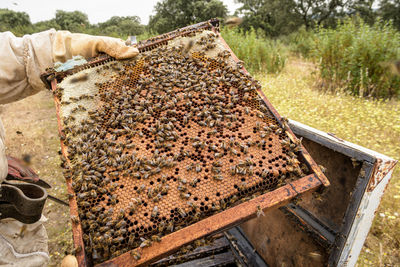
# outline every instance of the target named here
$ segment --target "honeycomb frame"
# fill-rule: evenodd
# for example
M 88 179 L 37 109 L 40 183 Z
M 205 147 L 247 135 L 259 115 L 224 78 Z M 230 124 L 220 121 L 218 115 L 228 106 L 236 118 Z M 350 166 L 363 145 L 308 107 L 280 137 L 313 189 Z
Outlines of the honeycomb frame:
M 213 203 L 221 203 L 221 199 L 224 203 L 232 202 L 228 209 L 215 215 L 210 215 L 197 222 L 180 230 L 171 233 L 162 237 L 162 242 L 152 245 L 159 247 L 163 244 L 167 244 L 164 249 L 143 248 L 142 258 L 138 261 L 132 260 L 131 256 L 126 253 L 108 261 L 116 262 L 120 259 L 125 259 L 125 263 L 130 260 L 132 265 L 149 263 L 166 254 L 188 242 L 205 235 L 210 234 L 237 223 L 256 214 L 259 209 L 265 209 L 285 204 L 290 199 L 304 192 L 315 190 L 318 186 L 330 184 L 325 177 L 313 161 L 304 148 L 300 149 L 299 154 L 299 160 L 308 166 L 308 173 L 301 179 L 297 179 L 294 181 L 280 181 L 279 177 L 286 174 L 285 164 L 282 159 L 282 152 L 278 153 L 274 148 L 282 146 L 280 140 L 286 137 L 290 139 L 294 144 L 299 142 L 265 97 L 259 88 L 248 93 L 254 98 L 258 95 L 263 101 L 262 105 L 266 107 L 262 120 L 269 125 L 273 124 L 285 130 L 277 134 L 271 134 L 267 142 L 260 146 L 261 151 L 267 151 L 263 154 L 250 151 L 249 152 L 253 159 L 256 154 L 254 161 L 259 163 L 260 169 L 265 160 L 270 163 L 268 176 L 272 179 L 265 179 L 261 178 L 259 173 L 254 177 L 239 177 L 239 180 L 247 183 L 244 189 L 240 188 L 240 182 L 233 183 L 229 178 L 221 181 L 211 179 L 210 175 L 204 175 L 198 180 L 199 188 L 204 189 L 201 185 L 203 182 L 208 189 L 207 196 L 200 190 L 195 191 L 196 185 L 191 187 L 194 203 L 199 200 L 198 209 L 205 213 L 212 207 Z M 148 210 L 147 215 L 140 220 L 153 222 L 152 226 L 146 229 L 142 224 L 142 232 L 152 232 L 156 223 L 159 224 L 163 221 L 173 220 L 178 221 L 186 216 L 179 213 L 172 203 L 163 203 L 169 207 L 173 216 L 168 218 L 167 214 L 162 214 L 161 219 L 157 218 L 153 219 L 150 215 L 151 209 Z M 166 177 L 170 186 L 172 181 L 176 183 L 174 186 L 179 185 L 184 178 L 178 176 L 187 177 L 186 171 L 176 167 L 168 171 Z M 223 213 L 229 217 L 222 225 L 206 231 L 202 225 L 208 220 L 214 218 L 220 217 Z M 84 233 L 80 224 L 73 224 L 74 231 L 74 240 L 76 247 L 84 247 L 82 239 Z M 208 151 L 205 156 L 206 160 L 201 155 L 195 156 L 191 160 L 202 162 L 201 168 L 205 170 L 212 167 L 206 161 L 216 160 L 212 158 L 213 151 Z M 92 68 L 100 66 L 113 60 L 106 57 L 95 60 L 88 64 L 88 68 Z M 64 134 L 61 111 L 60 102 L 56 95 L 56 104 L 59 126 L 61 134 Z M 162 38 L 158 38 L 157 45 L 148 44 L 139 50 L 143 53 L 165 44 Z M 182 231 L 188 234 L 192 226 L 199 226 L 194 228 L 204 229 L 197 235 L 188 235 L 192 239 L 185 241 L 186 236 L 182 236 Z M 210 28 L 217 34 L 220 41 L 230 53 L 235 62 L 239 62 L 215 28 Z M 77 214 L 75 216 L 79 216 L 78 212 L 76 196 L 70 200 L 71 206 L 71 214 Z M 87 260 L 82 251 L 78 251 L 78 258 L 81 265 L 92 264 L 91 260 Z M 252 109 L 260 109 L 260 101 L 249 100 L 246 104 Z M 132 229 L 138 224 L 138 220 L 134 220 L 132 215 L 125 220 Z M 266 196 L 271 196 L 277 194 L 281 197 L 278 202 L 272 202 L 265 199 Z M 254 127 L 246 128 L 240 131 L 255 135 L 259 134 Z M 189 140 L 187 132 L 178 131 L 184 139 L 183 143 L 188 146 Z M 223 159 L 231 160 L 236 157 L 243 159 L 245 158 L 232 153 L 229 155 L 224 155 Z M 177 244 L 169 249 L 168 240 L 171 235 L 173 240 L 180 239 L 180 242 L 174 242 Z M 191 57 L 200 59 L 204 61 L 209 60 L 198 53 L 194 52 Z M 125 188 L 121 188 L 122 194 L 117 196 L 119 201 L 130 191 Z M 100 86 L 99 94 L 104 93 L 104 89 L 108 90 L 110 85 L 105 84 Z M 53 79 L 51 83 L 54 91 L 57 91 L 57 83 L 61 80 Z M 254 126 L 256 121 L 260 119 L 248 116 L 247 121 L 254 121 L 248 125 Z M 234 213 L 241 209 L 247 210 L 247 214 L 239 216 Z M 68 161 L 68 153 L 62 139 L 62 150 Z M 138 151 L 151 151 L 152 147 L 147 145 L 146 147 L 140 147 Z M 72 187 L 71 181 L 67 180 L 68 188 L 71 194 L 75 193 Z M 196 213 L 193 207 L 193 210 L 184 210 L 184 214 L 192 215 Z M 211 136 L 203 130 L 196 133 L 199 135 L 206 135 L 209 140 Z M 210 67 L 211 71 L 218 68 L 215 62 L 211 62 Z M 244 140 L 252 137 L 236 135 L 233 137 Z M 140 70 L 141 66 L 140 60 L 132 67 Z M 257 197 L 249 201 L 249 196 L 255 196 L 256 192 L 263 195 Z M 113 82 L 115 88 L 119 88 L 123 86 L 121 83 Z M 137 184 L 130 193 L 130 197 L 139 188 Z M 176 190 L 173 199 L 181 199 Z M 81 71 L 87 67 L 74 69 L 74 73 Z M 241 118 L 245 116 L 242 109 L 238 112 Z M 231 133 L 237 131 L 238 126 L 233 126 Z M 130 76 L 130 80 L 136 82 L 140 77 L 133 78 Z M 228 135 L 225 138 L 227 144 L 232 136 Z M 230 169 L 222 169 L 221 173 L 228 173 Z M 119 182 L 119 177 L 115 177 L 112 182 Z M 145 136 L 151 138 L 150 133 L 146 133 L 143 128 Z M 239 195 L 239 199 L 232 201 L 235 195 Z M 185 183 L 191 183 L 193 176 L 191 179 L 187 179 Z M 129 198 L 120 202 L 129 203 Z M 245 203 L 239 204 L 242 199 L 246 199 Z M 127 241 L 123 241 L 120 246 L 126 245 Z M 232 190 L 226 190 L 234 183 Z M 276 161 L 275 168 L 273 168 L 271 164 Z M 111 114 L 104 114 L 106 119 Z M 182 115 L 177 120 L 183 121 Z M 193 32 L 182 34 L 193 35 Z M 175 151 L 169 155 L 172 156 L 178 151 Z M 173 238 L 174 234 L 180 238 Z M 146 254 L 149 249 L 154 250 Z M 223 136 L 217 141 L 221 141 L 224 137 Z M 157 180 L 161 181 L 161 177 L 156 178 Z M 108 202 L 105 197 L 102 201 Z M 225 181 L 227 185 L 221 186 Z M 195 132 L 192 136 L 192 138 L 196 136 Z M 222 187 L 222 193 L 218 192 Z M 144 201 L 150 202 L 150 198 Z M 96 207 L 92 203 L 91 208 Z M 201 30 L 197 29 L 194 31 L 198 32 Z M 222 89 L 219 90 L 228 90 L 228 88 Z M 252 207 L 250 210 L 245 207 Z M 227 163 L 222 165 L 227 167 Z M 170 210 L 168 208 L 160 210 Z M 243 98 L 243 94 L 239 97 Z M 126 185 L 126 182 L 121 185 Z M 172 198 L 167 198 L 168 201 Z M 67 74 L 63 79 L 68 76 Z M 307 180 L 306 184 L 303 183 Z M 271 190 L 275 190 L 268 193 Z M 108 205 L 103 203 L 102 205 Z M 154 204 L 150 206 L 154 207 Z M 197 168 L 197 166 L 192 167 Z

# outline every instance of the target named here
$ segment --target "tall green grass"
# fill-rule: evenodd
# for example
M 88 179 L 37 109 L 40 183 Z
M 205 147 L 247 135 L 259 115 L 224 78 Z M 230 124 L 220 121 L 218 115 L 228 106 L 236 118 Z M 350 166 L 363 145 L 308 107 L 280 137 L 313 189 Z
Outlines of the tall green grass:
M 285 36 L 280 36 L 280 40 L 287 45 L 288 48 L 290 52 L 297 56 L 302 56 L 303 58 L 307 58 L 311 57 L 313 49 L 315 45 L 315 40 L 316 36 L 314 31 L 312 30 L 308 30 L 303 26 L 298 29 L 298 31 L 297 31 Z
M 379 20 L 371 26 L 363 22 L 361 19 L 353 18 L 341 22 L 336 29 L 326 29 L 322 28 L 318 29 L 313 49 L 313 55 L 318 64 L 324 88 L 335 90 L 339 88 L 354 95 L 363 96 L 381 97 L 386 98 L 395 96 L 400 97 L 400 76 L 394 74 L 389 70 L 388 66 L 396 60 L 400 60 L 400 34 L 390 23 Z
M 274 73 L 278 73 L 284 68 L 287 58 L 288 52 L 283 43 L 278 40 L 271 40 L 258 35 L 254 29 L 246 32 L 241 31 L 238 29 L 233 29 L 223 28 L 221 32 L 222 36 L 239 59 L 243 61 L 247 70 L 253 73 L 261 72 Z

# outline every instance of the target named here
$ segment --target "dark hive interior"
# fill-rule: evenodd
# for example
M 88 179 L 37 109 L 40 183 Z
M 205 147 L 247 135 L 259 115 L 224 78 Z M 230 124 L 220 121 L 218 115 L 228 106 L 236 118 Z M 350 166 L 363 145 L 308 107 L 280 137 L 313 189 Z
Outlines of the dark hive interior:
M 111 61 L 93 68 L 90 75 L 78 72 L 59 85 L 55 92 L 61 106 L 62 140 L 65 147 L 65 176 L 73 181 L 72 186 L 78 206 L 79 218 L 73 218 L 73 224 L 81 223 L 86 254 L 96 263 L 112 258 L 137 247 L 155 246 L 162 236 L 277 187 L 294 178 L 304 176 L 308 171 L 306 165 L 299 162 L 297 155 L 299 144 L 291 142 L 285 133 L 285 122 L 282 128 L 258 94 L 259 83 L 243 70 L 240 62 L 234 62 L 230 52 L 221 45 L 218 35 L 210 31 L 203 31 L 184 38 L 185 42 L 159 46 L 149 51 L 143 52 L 135 59 L 122 61 Z M 95 89 L 87 93 L 74 87 L 89 80 L 100 80 L 95 85 Z M 80 93 L 79 97 L 66 94 L 68 90 Z M 132 257 L 137 259 L 140 255 L 133 253 Z

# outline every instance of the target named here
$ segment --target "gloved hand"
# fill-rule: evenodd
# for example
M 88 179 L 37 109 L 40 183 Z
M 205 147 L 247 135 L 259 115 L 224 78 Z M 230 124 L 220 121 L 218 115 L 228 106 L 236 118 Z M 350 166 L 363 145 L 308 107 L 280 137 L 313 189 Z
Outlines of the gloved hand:
M 37 182 L 39 179 L 38 175 L 36 174 L 34 170 L 29 167 L 26 163 L 19 159 L 15 158 L 11 156 L 7 156 L 8 164 L 8 173 L 7 180 L 13 179 L 20 180 L 28 180 L 33 182 Z
M 76 257 L 72 255 L 68 255 L 64 257 L 61 263 L 60 267 L 78 267 L 78 263 Z
M 71 33 L 68 31 L 57 31 L 53 43 L 53 58 L 54 62 L 60 61 L 64 62 L 73 56 L 80 55 L 87 58 L 96 56 L 99 52 L 103 52 L 117 59 L 123 59 L 135 57 L 139 52 L 137 47 L 127 46 L 123 40 L 115 38 L 102 36 L 93 36 L 85 34 Z

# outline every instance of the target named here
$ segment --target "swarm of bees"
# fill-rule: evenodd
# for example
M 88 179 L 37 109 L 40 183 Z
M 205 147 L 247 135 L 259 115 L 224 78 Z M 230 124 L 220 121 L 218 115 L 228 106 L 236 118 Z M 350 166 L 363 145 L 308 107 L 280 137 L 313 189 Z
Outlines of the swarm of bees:
M 62 117 L 63 127 L 61 139 L 66 148 L 66 158 L 62 157 L 65 177 L 70 181 L 74 192 L 68 197 L 77 199 L 79 217 L 73 217 L 73 224 L 81 223 L 86 254 L 96 263 L 115 257 L 130 250 L 133 260 L 140 260 L 141 250 L 162 241 L 163 236 L 274 188 L 288 180 L 303 176 L 309 171 L 298 159 L 297 154 L 301 149 L 301 142 L 290 140 L 285 131 L 285 122 L 281 125 L 274 117 L 258 94 L 261 85 L 236 64 L 229 64 L 230 52 L 217 46 L 218 39 L 216 33 L 204 31 L 193 46 L 197 50 L 188 52 L 185 45 L 172 46 L 164 45 L 142 53 L 135 60 L 113 61 L 95 68 L 97 73 L 112 72 L 113 76 L 109 81 L 96 84 L 99 92 L 94 95 L 83 95 L 79 97 L 67 97 L 61 87 L 54 91 L 62 106 L 74 105 L 69 116 Z M 80 104 L 81 100 L 97 102 L 95 110 Z M 216 58 L 209 58 L 204 51 L 219 49 Z M 79 75 L 71 86 L 80 81 L 88 82 Z M 259 209 L 257 215 L 264 215 Z M 79 114 L 82 119 L 74 118 Z

